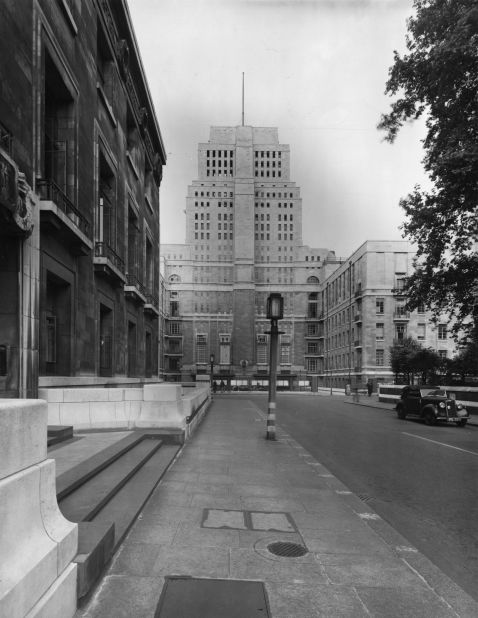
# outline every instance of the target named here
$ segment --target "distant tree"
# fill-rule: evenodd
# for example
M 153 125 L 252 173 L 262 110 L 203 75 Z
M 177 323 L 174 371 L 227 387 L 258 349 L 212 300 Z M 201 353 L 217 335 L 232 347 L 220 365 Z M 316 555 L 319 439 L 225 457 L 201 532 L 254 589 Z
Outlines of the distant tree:
M 395 341 L 394 343 L 390 348 L 390 363 L 392 370 L 395 375 L 395 382 L 398 383 L 400 379 L 400 375 L 402 375 L 407 384 L 413 383 L 414 372 L 412 369 L 412 360 L 417 351 L 421 348 L 419 342 L 410 337 L 405 337 L 404 339 Z
M 470 343 L 461 349 L 450 362 L 450 372 L 453 373 L 459 374 L 462 382 L 465 382 L 466 376 L 478 376 L 478 345 L 475 340 Z
M 478 256 L 475 245 L 478 235 L 478 7 L 476 0 L 414 0 L 415 15 L 408 20 L 406 42 L 408 52 L 404 56 L 394 51 L 394 63 L 390 69 L 385 93 L 396 98 L 389 113 L 382 115 L 378 128 L 386 132 L 386 140 L 392 143 L 405 122 L 425 116 L 427 133 L 423 142 L 425 153 L 423 164 L 432 184 L 430 191 L 417 186 L 399 203 L 405 212 L 406 220 L 402 227 L 405 235 L 417 245 L 416 270 L 407 281 L 408 307 L 411 311 L 423 302 L 434 312 L 435 318 L 446 312 L 453 320 L 452 330 L 456 336 L 471 329 L 473 322 L 470 318 L 478 279 Z
M 442 366 L 442 361 L 439 355 L 433 350 L 429 348 L 421 348 L 416 350 L 410 359 L 410 367 L 415 375 L 420 375 L 422 384 L 430 383 L 434 383 L 438 369 Z
M 422 383 L 433 382 L 436 374 L 442 363 L 438 354 L 433 350 L 429 348 L 425 348 L 417 341 L 410 337 L 407 337 L 402 340 L 396 341 L 390 348 L 390 361 L 393 373 L 395 374 L 395 382 L 397 383 L 402 375 L 407 384 L 413 384 L 416 376 L 419 376 Z

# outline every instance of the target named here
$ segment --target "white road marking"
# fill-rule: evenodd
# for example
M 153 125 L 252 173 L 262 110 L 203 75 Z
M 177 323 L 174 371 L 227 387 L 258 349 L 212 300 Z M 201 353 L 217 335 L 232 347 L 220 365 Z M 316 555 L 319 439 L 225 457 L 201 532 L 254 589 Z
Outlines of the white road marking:
M 405 432 L 402 432 L 403 435 L 405 435 L 426 441 L 443 446 L 456 450 L 466 453 L 478 456 L 478 453 L 464 449 L 444 443 L 443 443 L 420 436 L 413 434 Z

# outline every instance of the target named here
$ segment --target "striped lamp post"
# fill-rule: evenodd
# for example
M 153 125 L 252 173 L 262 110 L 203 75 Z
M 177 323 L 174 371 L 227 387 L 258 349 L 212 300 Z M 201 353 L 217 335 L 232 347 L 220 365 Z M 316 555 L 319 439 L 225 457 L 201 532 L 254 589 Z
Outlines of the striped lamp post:
M 267 428 L 266 439 L 271 440 L 276 440 L 276 429 L 275 425 L 276 419 L 276 382 L 277 360 L 278 338 L 279 333 L 278 326 L 278 320 L 283 319 L 283 299 L 281 295 L 277 293 L 271 293 L 267 300 L 267 318 L 271 320 L 271 330 L 265 334 L 270 334 L 270 353 L 269 376 L 269 390 L 267 420 Z

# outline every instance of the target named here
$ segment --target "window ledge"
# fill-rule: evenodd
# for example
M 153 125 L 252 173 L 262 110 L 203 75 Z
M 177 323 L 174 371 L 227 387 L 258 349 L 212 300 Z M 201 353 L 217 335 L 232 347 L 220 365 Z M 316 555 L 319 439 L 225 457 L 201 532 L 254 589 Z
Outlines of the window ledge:
M 145 196 L 145 201 L 148 207 L 152 214 L 154 214 L 154 211 L 153 206 L 149 197 L 146 193 Z
M 65 17 L 69 27 L 75 37 L 78 33 L 78 28 L 66 0 L 59 0 L 59 4 L 62 11 Z
M 115 128 L 117 127 L 117 121 L 114 115 L 113 109 L 100 82 L 97 82 L 97 89 L 99 93 L 105 107 L 108 113 L 110 119 L 112 123 Z
M 126 153 L 126 157 L 129 164 L 137 180 L 139 180 L 140 177 L 139 172 L 134 162 L 131 154 L 129 150 L 127 150 Z

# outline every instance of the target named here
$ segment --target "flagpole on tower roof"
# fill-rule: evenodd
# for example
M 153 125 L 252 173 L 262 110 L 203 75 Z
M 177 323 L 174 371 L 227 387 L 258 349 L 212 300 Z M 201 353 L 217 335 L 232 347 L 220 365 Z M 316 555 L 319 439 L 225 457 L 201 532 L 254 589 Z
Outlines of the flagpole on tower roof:
M 244 72 L 242 72 L 242 126 L 244 126 Z

